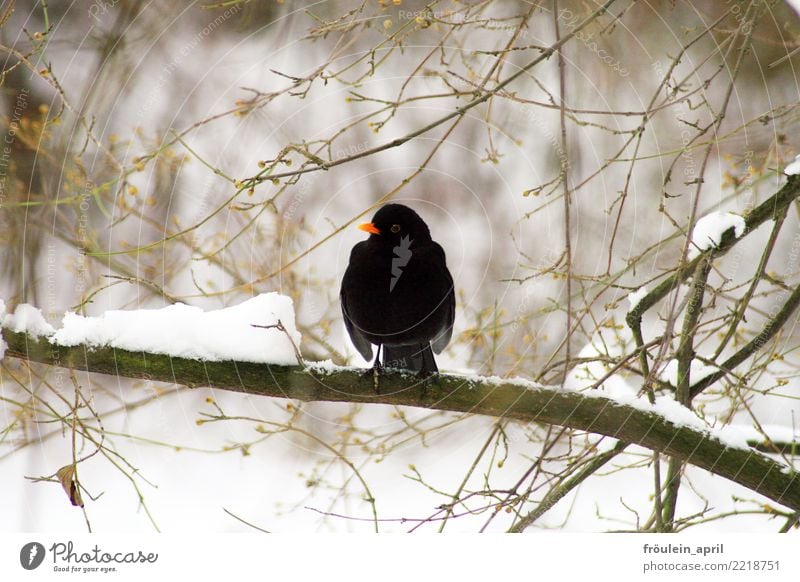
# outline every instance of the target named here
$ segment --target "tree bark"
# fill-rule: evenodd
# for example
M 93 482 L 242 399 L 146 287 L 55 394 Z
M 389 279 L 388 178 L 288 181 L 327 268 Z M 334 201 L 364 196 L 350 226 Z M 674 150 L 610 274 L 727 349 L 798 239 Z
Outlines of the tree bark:
M 91 350 L 85 346 L 66 347 L 55 345 L 45 338 L 35 339 L 25 334 L 2 330 L 8 348 L 5 355 L 44 364 L 137 379 L 147 379 L 195 387 L 204 386 L 255 395 L 312 401 L 388 404 L 483 415 L 557 425 L 599 434 L 664 453 L 728 479 L 794 510 L 800 510 L 800 474 L 753 449 L 732 448 L 707 433 L 673 423 L 658 414 L 618 403 L 610 399 L 549 387 L 535 387 L 528 382 L 442 374 L 423 388 L 415 377 L 400 373 L 390 373 L 381 377 L 381 394 L 375 394 L 372 378 L 362 377 L 362 369 L 347 368 L 332 371 L 312 367 L 267 365 L 236 361 L 212 362 L 178 358 L 158 354 L 133 352 L 106 347 Z

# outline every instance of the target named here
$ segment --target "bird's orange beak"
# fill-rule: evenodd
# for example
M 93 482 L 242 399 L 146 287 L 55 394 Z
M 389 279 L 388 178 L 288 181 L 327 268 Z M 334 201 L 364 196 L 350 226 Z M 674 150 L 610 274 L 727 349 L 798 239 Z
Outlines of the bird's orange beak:
M 381 231 L 372 223 L 363 223 L 358 226 L 358 229 L 373 234 L 381 234 Z

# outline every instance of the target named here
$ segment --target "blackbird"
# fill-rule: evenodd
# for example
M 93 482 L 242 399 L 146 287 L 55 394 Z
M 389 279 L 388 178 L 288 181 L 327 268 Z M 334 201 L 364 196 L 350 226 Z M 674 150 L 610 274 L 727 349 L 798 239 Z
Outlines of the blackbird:
M 379 209 L 371 221 L 357 227 L 371 234 L 369 238 L 353 247 L 341 287 L 340 300 L 346 328 L 353 343 L 366 360 L 372 360 L 372 344 L 378 347 L 372 370 L 376 373 L 380 370 L 380 354 L 383 347 L 383 366 L 414 371 L 424 378 L 438 372 L 433 352 L 440 353 L 451 340 L 455 311 L 455 298 L 453 280 L 447 268 L 445 254 L 441 246 L 432 240 L 428 226 L 414 210 L 401 204 L 387 204 Z

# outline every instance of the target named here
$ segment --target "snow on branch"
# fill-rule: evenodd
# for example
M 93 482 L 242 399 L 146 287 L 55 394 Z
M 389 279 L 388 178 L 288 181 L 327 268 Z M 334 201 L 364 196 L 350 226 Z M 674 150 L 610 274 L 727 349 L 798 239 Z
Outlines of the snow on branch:
M 108 313 L 98 319 L 67 315 L 63 328 L 54 331 L 34 308 L 22 305 L 12 314 L 1 315 L 6 356 L 44 364 L 137 379 L 146 379 L 195 387 L 203 386 L 250 394 L 299 400 L 400 405 L 559 425 L 603 435 L 665 453 L 726 478 L 793 509 L 800 510 L 800 474 L 749 446 L 747 434 L 729 427 L 713 428 L 668 396 L 654 402 L 632 396 L 612 398 L 601 390 L 577 391 L 543 386 L 527 380 L 443 374 L 423 387 L 415 376 L 392 372 L 382 377 L 380 394 L 375 394 L 372 379 L 362 377 L 363 370 L 326 364 L 296 365 L 298 335 L 294 328 L 294 316 L 289 299 L 276 294 L 266 294 L 225 310 L 206 312 L 186 307 Z M 259 342 L 255 352 L 250 342 Z

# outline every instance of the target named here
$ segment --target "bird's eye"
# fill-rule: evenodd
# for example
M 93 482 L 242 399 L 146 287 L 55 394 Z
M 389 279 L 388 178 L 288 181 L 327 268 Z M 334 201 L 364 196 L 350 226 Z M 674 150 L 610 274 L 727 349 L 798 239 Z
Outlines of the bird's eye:
M 396 224 L 395 224 L 391 226 L 391 229 L 390 229 L 392 233 L 398 233 L 401 229 L 400 225 Z

